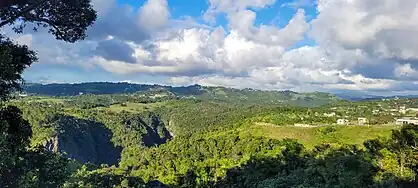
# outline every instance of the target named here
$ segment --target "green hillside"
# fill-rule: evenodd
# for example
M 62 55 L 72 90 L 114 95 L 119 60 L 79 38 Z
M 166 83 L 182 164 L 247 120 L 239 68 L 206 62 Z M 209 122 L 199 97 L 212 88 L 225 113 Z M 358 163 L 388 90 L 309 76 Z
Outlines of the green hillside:
M 415 134 L 416 126 L 402 128 L 391 124 L 396 116 L 384 112 L 373 114 L 373 109 L 391 108 L 395 103 L 391 101 L 379 102 L 349 102 L 339 101 L 316 107 L 302 107 L 298 104 L 291 105 L 259 103 L 244 101 L 225 101 L 228 97 L 216 99 L 209 98 L 193 99 L 186 99 L 167 97 L 153 98 L 143 93 L 127 94 L 86 95 L 61 97 L 29 96 L 12 100 L 7 104 L 18 106 L 23 112 L 23 117 L 30 122 L 33 132 L 31 147 L 44 147 L 53 152 L 63 153 L 74 161 L 68 167 L 71 177 L 66 180 L 68 187 L 108 187 L 128 185 L 132 187 L 146 186 L 151 187 L 275 187 L 300 186 L 310 187 L 312 182 L 302 181 L 305 176 L 328 180 L 318 185 L 331 187 L 337 183 L 344 187 L 355 185 L 360 187 L 371 186 L 395 187 L 403 182 L 413 182 L 415 175 L 413 161 L 401 167 L 398 158 L 405 154 L 399 152 L 413 152 L 406 155 L 413 155 L 415 149 L 409 150 L 407 146 L 400 150 L 397 145 L 399 139 L 416 137 L 407 134 Z M 355 124 L 348 126 L 334 124 L 339 117 L 355 122 L 361 116 L 369 117 L 369 126 L 359 126 Z M 223 93 L 213 94 L 219 96 L 230 96 L 243 90 L 231 90 Z M 336 168 L 341 163 L 349 165 Z M 335 180 L 336 173 L 342 180 Z M 300 124 L 311 127 L 296 127 Z M 352 174 L 359 174 L 353 179 Z M 348 168 L 354 164 L 355 169 Z M 335 115 L 329 116 L 332 111 Z
M 363 148 L 363 143 L 367 140 L 377 138 L 386 138 L 390 137 L 392 130 L 401 128 L 398 126 L 393 125 L 377 126 L 331 126 L 307 128 L 305 127 L 283 126 L 278 126 L 274 124 L 256 123 L 242 130 L 244 131 L 253 133 L 255 135 L 267 137 L 273 139 L 279 140 L 284 139 L 294 139 L 296 140 L 311 150 L 315 146 L 325 143 L 336 145 L 342 145 L 347 144 L 352 145 L 356 145 Z
M 185 87 L 176 87 L 157 85 L 149 85 L 122 83 L 110 83 L 100 82 L 98 83 L 63 84 L 50 84 L 46 85 L 38 84 L 28 84 L 24 86 L 24 91 L 30 94 L 52 96 L 73 96 L 93 94 L 97 95 L 108 94 L 106 95 L 122 94 L 151 99 L 185 99 L 197 99 L 207 101 L 218 101 L 243 104 L 279 104 L 303 106 L 317 106 L 332 103 L 340 100 L 332 94 L 316 92 L 314 93 L 298 93 L 290 91 L 266 91 L 250 89 L 236 89 L 221 87 L 207 87 L 198 85 L 194 85 Z

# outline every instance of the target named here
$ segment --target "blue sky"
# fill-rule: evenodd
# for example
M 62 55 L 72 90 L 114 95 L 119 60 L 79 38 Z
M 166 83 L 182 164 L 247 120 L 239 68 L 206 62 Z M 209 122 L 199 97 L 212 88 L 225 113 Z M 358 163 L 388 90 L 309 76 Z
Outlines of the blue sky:
M 38 52 L 39 61 L 25 72 L 24 77 L 29 82 L 49 82 L 128 81 L 138 83 L 156 83 L 174 85 L 198 84 L 246 88 L 305 91 L 342 91 L 347 90 L 374 93 L 414 93 L 418 88 L 418 74 L 417 69 L 418 51 L 415 47 L 418 42 L 418 38 L 415 34 L 418 30 L 414 20 L 418 19 L 418 2 L 409 1 L 402 3 L 396 0 L 387 0 L 377 5 L 370 1 L 352 0 L 191 0 L 92 0 L 93 5 L 98 12 L 99 18 L 88 31 L 89 36 L 85 41 L 69 44 L 57 41 L 46 32 L 14 34 L 8 30 L 3 31 L 20 43 L 28 45 Z
M 109 81 L 130 80 L 140 82 L 145 82 L 149 83 L 154 82 L 162 82 L 167 77 L 163 76 L 138 74 L 134 75 L 116 75 L 100 70 L 92 72 L 91 70 L 86 70 L 82 67 L 69 64 L 64 65 L 54 64 L 40 64 L 34 64 L 32 68 L 28 69 L 25 74 L 26 80 L 35 82 L 44 81 L 46 77 L 53 82 L 77 82 L 100 81 Z M 203 24 L 207 24 L 213 27 L 220 26 L 226 28 L 228 27 L 228 23 L 225 12 L 217 15 L 215 24 L 208 23 L 203 19 L 203 15 L 210 6 L 209 2 L 206 0 L 187 1 L 183 0 L 169 0 L 169 7 L 171 19 L 180 20 L 187 16 L 194 18 L 196 22 Z M 285 27 L 296 12 L 296 7 L 283 6 L 283 4 L 292 3 L 292 0 L 281 0 L 263 9 L 255 8 L 248 8 L 257 12 L 257 16 L 254 25 L 258 26 L 262 24 L 267 25 L 272 25 L 278 27 Z M 128 5 L 137 11 L 147 0 L 118 0 L 116 4 L 123 5 Z M 307 36 L 292 47 L 295 48 L 306 45 L 314 45 L 314 41 Z M 314 18 L 316 15 L 316 9 L 314 5 L 304 7 L 307 14 L 310 19 Z

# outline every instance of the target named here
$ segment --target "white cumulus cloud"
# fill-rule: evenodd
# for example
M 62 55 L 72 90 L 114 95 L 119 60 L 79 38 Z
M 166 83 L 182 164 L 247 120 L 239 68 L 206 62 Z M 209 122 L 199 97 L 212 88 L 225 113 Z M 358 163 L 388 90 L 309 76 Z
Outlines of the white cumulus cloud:
M 11 35 L 17 42 L 29 45 L 39 53 L 40 63 L 61 64 L 76 64 L 89 69 L 104 71 L 109 74 L 134 76 L 143 74 L 169 77 L 168 83 L 177 84 L 188 84 L 219 85 L 242 88 L 250 87 L 260 89 L 288 89 L 308 91 L 360 90 L 375 91 L 395 91 L 402 92 L 418 90 L 418 50 L 417 46 L 418 42 L 418 0 L 315 0 L 296 0 L 292 3 L 282 4 L 282 9 L 291 6 L 294 13 L 283 27 L 272 24 L 259 24 L 258 20 L 262 10 L 280 2 L 273 0 L 209 0 L 207 10 L 202 13 L 202 18 L 211 22 L 210 24 L 188 16 L 173 19 L 170 9 L 170 0 L 148 0 L 140 7 L 119 4 L 115 1 L 93 0 L 94 7 L 98 10 L 99 18 L 93 27 L 88 32 L 89 36 L 87 40 L 71 45 L 60 42 L 44 32 L 35 33 L 31 32 L 20 35 Z M 308 46 L 294 46 L 299 42 L 305 40 L 308 35 L 316 44 Z M 310 11 L 304 9 L 308 6 L 315 6 L 318 14 L 310 21 Z M 220 25 L 214 21 L 217 16 L 224 16 L 227 23 Z

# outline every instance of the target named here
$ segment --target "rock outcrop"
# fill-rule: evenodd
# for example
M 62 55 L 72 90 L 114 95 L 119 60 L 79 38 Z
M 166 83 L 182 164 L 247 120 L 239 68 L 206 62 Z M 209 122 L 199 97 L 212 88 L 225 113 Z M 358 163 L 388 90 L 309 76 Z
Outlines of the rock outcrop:
M 57 135 L 47 141 L 45 147 L 50 151 L 66 153 L 67 156 L 83 163 L 89 162 L 95 164 L 104 164 L 113 165 L 118 163 L 122 148 L 113 146 L 115 145 L 111 141 L 112 137 L 112 133 L 104 124 L 97 122 L 80 119 L 69 116 L 62 116 L 55 122 L 59 124 L 59 129 Z

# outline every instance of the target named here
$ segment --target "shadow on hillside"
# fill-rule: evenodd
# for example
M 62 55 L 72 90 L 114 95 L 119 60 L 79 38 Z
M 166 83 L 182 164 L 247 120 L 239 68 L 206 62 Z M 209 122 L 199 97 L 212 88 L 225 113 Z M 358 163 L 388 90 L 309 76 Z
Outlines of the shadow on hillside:
M 125 121 L 125 125 L 126 125 L 132 128 L 137 128 L 139 132 L 140 131 L 143 132 L 142 137 L 143 144 L 147 147 L 157 146 L 165 143 L 172 138 L 172 137 L 169 131 L 167 130 L 165 125 L 163 121 L 157 116 L 153 114 L 149 114 L 149 118 L 145 118 L 138 116 L 132 117 Z
M 89 162 L 95 164 L 102 164 L 115 165 L 117 164 L 121 154 L 122 148 L 118 147 L 115 147 L 111 141 L 113 133 L 103 124 L 98 122 L 80 119 L 69 116 L 61 116 L 56 122 L 59 128 L 59 132 L 57 136 L 47 144 L 48 150 L 65 152 L 68 157 L 75 159 L 80 162 L 85 163 Z
M 332 188 L 336 187 L 345 188 L 361 188 L 365 187 L 388 188 L 395 188 L 399 187 L 410 188 L 418 187 L 418 182 L 412 182 L 404 181 L 389 173 L 379 174 L 379 168 L 374 165 L 363 157 L 365 153 L 353 147 L 351 148 L 333 149 L 326 145 L 315 148 L 317 149 L 308 155 L 301 156 L 297 147 L 290 150 L 284 151 L 282 157 L 254 158 L 250 159 L 248 163 L 241 167 L 228 170 L 225 178 L 219 181 L 200 185 L 196 184 L 198 177 L 192 171 L 179 179 L 180 187 L 207 187 L 230 188 L 322 188 Z M 375 177 L 382 177 L 381 181 L 377 182 Z M 174 188 L 179 186 L 170 186 Z

